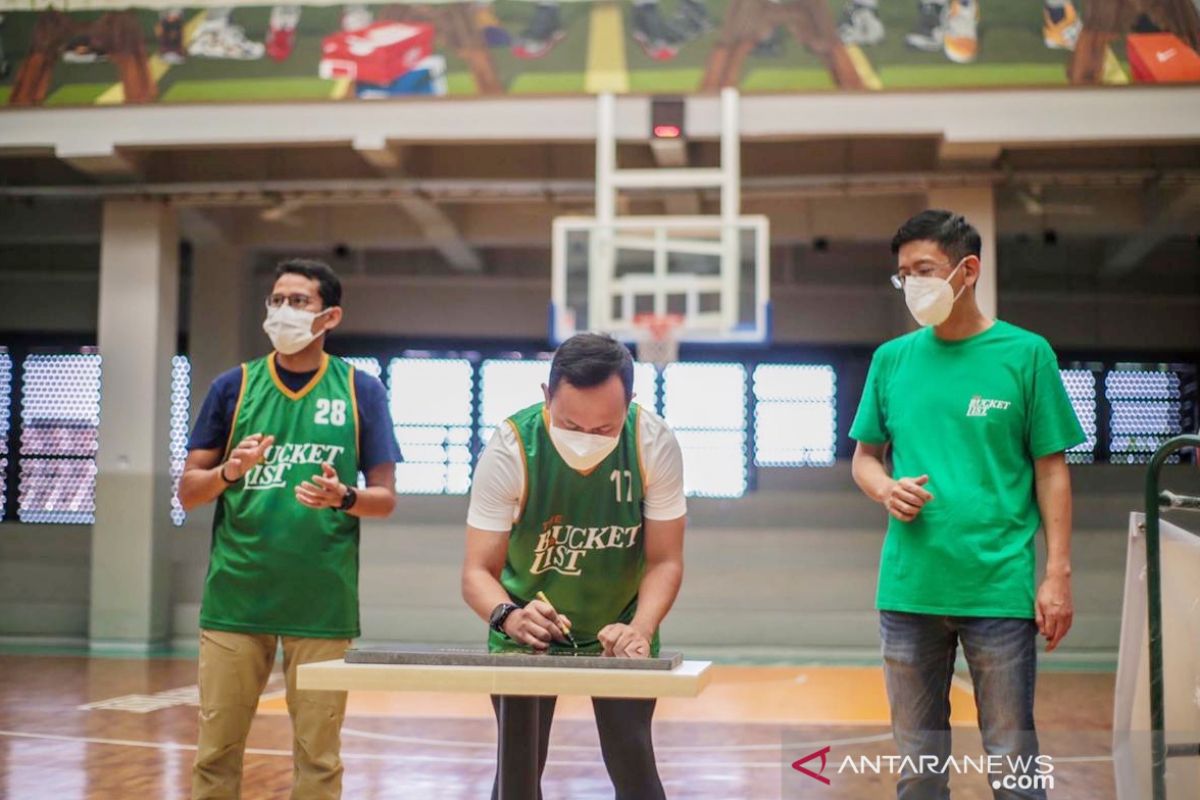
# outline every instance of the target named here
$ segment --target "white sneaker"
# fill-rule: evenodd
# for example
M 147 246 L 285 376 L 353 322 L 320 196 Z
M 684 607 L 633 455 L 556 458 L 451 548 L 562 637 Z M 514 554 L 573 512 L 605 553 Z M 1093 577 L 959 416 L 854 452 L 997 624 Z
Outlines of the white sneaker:
M 978 51 L 977 29 L 979 16 L 978 0 L 965 4 L 959 0 L 952 0 L 947 12 L 943 37 L 943 51 L 947 58 L 953 62 L 963 64 L 975 61 Z
M 107 54 L 101 51 L 92 50 L 91 48 L 82 47 L 77 49 L 70 49 L 63 51 L 62 58 L 63 62 L 78 64 L 90 64 L 108 60 Z
M 843 44 L 864 46 L 877 44 L 884 40 L 885 34 L 885 29 L 874 8 L 849 1 L 845 7 L 838 24 L 838 35 Z
M 1061 9 L 1058 22 L 1053 21 L 1051 17 L 1051 10 L 1048 6 L 1043 8 L 1043 35 L 1044 43 L 1047 48 L 1073 51 L 1076 45 L 1083 26 L 1080 18 L 1073 4 L 1067 1 Z
M 188 52 L 191 56 L 218 59 L 249 60 L 260 59 L 266 50 L 263 44 L 248 39 L 242 27 L 221 22 L 206 22 L 200 25 L 188 47 Z
M 301 15 L 301 7 L 297 5 L 277 5 L 272 8 L 269 21 L 269 28 L 273 29 L 294 30 L 298 25 Z
M 914 29 L 907 34 L 905 38 L 906 44 L 915 49 L 927 52 L 941 52 L 943 44 L 944 22 L 947 9 L 946 3 L 939 0 L 924 0 L 919 4 L 918 19 Z

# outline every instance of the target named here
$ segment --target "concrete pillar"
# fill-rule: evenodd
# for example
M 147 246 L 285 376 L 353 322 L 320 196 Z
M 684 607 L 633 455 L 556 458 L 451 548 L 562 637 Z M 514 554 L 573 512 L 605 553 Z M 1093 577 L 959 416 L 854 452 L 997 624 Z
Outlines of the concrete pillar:
M 257 358 L 272 351 L 272 346 L 262 327 L 266 315 L 265 298 L 272 289 L 275 281 L 274 268 L 277 263 L 290 255 L 286 253 L 276 256 L 265 262 L 265 270 L 263 261 L 248 252 L 245 264 L 245 292 L 241 308 L 243 359 Z M 339 273 L 345 290 L 348 276 L 343 269 Z M 389 313 L 395 313 L 393 308 Z
M 928 194 L 929 208 L 941 208 L 961 214 L 978 230 L 982 238 L 981 265 L 981 277 L 976 289 L 976 297 L 979 308 L 988 317 L 995 318 L 997 314 L 996 222 L 994 192 L 990 185 L 975 187 L 931 189 Z
M 98 323 L 98 342 L 103 362 L 101 417 L 97 460 L 96 519 L 92 531 L 90 634 L 92 645 L 142 650 L 165 641 L 170 631 L 169 553 L 166 540 L 171 530 L 170 512 L 169 440 L 171 360 L 176 351 L 179 286 L 176 212 L 161 203 L 137 201 L 106 201 L 103 208 Z
M 243 249 L 228 243 L 196 243 L 192 257 L 188 347 L 191 366 L 192 390 L 192 422 L 212 382 L 218 375 L 243 361 L 244 317 L 247 294 L 251 292 L 250 265 Z

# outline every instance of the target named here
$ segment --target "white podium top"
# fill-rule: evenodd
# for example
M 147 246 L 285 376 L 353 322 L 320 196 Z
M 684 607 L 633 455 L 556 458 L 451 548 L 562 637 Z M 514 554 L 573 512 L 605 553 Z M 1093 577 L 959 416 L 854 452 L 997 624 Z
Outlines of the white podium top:
M 672 670 L 588 669 L 521 667 L 494 667 L 438 665 L 349 664 L 341 660 L 331 660 L 298 666 L 297 683 L 298 689 L 323 690 L 445 692 L 535 696 L 566 695 L 625 698 L 696 697 L 709 683 L 711 661 L 685 661 Z

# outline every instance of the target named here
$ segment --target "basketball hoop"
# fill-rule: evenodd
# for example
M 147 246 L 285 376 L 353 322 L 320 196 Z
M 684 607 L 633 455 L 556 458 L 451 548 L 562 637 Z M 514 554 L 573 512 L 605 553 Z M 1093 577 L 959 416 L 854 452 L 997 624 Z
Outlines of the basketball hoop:
M 661 370 L 678 359 L 678 331 L 684 320 L 684 316 L 680 314 L 665 314 L 643 313 L 634 316 L 633 323 L 640 330 L 636 346 L 637 359 L 642 362 L 652 363 Z

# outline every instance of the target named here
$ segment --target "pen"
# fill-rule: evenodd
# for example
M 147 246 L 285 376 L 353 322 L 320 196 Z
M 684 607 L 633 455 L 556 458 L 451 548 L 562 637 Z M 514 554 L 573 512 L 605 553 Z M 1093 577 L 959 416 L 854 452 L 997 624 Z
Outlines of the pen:
M 578 649 L 578 646 L 571 633 L 569 622 L 560 617 L 559 622 L 560 628 L 574 649 Z M 553 605 L 543 591 L 539 591 L 535 594 L 537 599 L 554 609 Z

